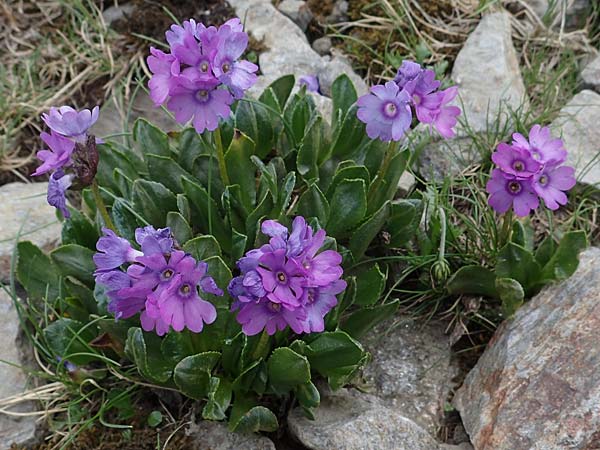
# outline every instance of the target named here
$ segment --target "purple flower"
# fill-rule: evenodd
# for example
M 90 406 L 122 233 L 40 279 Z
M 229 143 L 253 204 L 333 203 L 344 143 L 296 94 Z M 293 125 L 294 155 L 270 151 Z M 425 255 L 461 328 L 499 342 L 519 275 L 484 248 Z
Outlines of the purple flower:
M 437 110 L 431 114 L 433 126 L 437 129 L 441 136 L 447 139 L 453 138 L 456 134 L 454 128 L 457 123 L 457 118 L 461 113 L 460 107 L 449 105 L 454 99 L 458 93 L 458 87 L 452 87 L 440 92 L 442 96 L 440 103 Z
M 49 179 L 47 196 L 47 200 L 50 205 L 60 210 L 65 218 L 70 218 L 70 213 L 66 204 L 66 192 L 71 185 L 73 180 L 73 174 L 66 174 L 60 169 L 53 173 Z
M 574 168 L 567 166 L 555 166 L 547 165 L 541 172 L 535 175 L 533 183 L 533 190 L 544 200 L 545 206 L 552 210 L 557 210 L 559 206 L 567 204 L 567 197 L 564 191 L 567 191 L 574 187 L 576 183 Z
M 193 126 L 198 133 L 202 133 L 205 130 L 214 131 L 218 126 L 219 117 L 225 119 L 229 117 L 231 113 L 230 105 L 233 103 L 233 97 L 227 90 L 221 89 L 217 89 L 217 83 L 210 81 L 210 82 L 199 80 L 193 81 L 180 76 L 177 80 L 177 85 L 171 92 L 171 96 L 167 104 L 168 109 L 174 112 L 176 120 L 180 123 L 185 123 L 192 119 Z
M 530 151 L 533 158 L 541 163 L 546 163 L 559 164 L 565 161 L 567 156 L 567 152 L 561 139 L 553 139 L 549 128 L 540 126 L 536 124 L 531 128 L 528 141 L 523 135 L 516 133 L 513 134 L 513 146 L 524 148 Z
M 227 290 L 235 300 L 231 310 L 239 310 L 237 318 L 245 334 L 254 335 L 265 329 L 269 335 L 288 326 L 296 333 L 316 331 L 323 328 L 324 317 L 337 303 L 335 296 L 345 289 L 346 283 L 342 280 L 341 255 L 333 250 L 327 250 L 319 253 L 324 243 L 326 235 L 325 230 L 320 230 L 315 233 L 302 216 L 294 219 L 291 232 L 277 221 L 267 220 L 262 223 L 261 229 L 264 234 L 270 237 L 269 243 L 248 252 L 237 264 L 242 274 L 231 280 Z
M 318 79 L 315 75 L 304 75 L 299 78 L 298 84 L 301 86 L 306 86 L 306 90 L 310 92 L 312 92 L 319 93 L 320 89 L 320 85 Z
M 494 169 L 492 176 L 486 186 L 486 190 L 490 195 L 488 202 L 498 213 L 503 213 L 509 210 L 512 206 L 516 215 L 522 217 L 529 215 L 530 211 L 536 209 L 539 205 L 539 200 L 534 190 L 530 179 L 519 179 L 503 172 L 499 169 Z
M 519 147 L 514 147 L 504 143 L 500 143 L 497 149 L 497 151 L 492 154 L 492 161 L 504 172 L 515 177 L 522 179 L 526 179 L 530 178 L 542 168 L 542 164 L 535 160 L 527 149 Z
M 300 308 L 291 310 L 278 303 L 274 303 L 264 298 L 256 302 L 247 303 L 242 306 L 237 316 L 237 320 L 242 326 L 242 330 L 246 335 L 250 336 L 258 334 L 264 329 L 269 335 L 273 335 L 277 331 L 284 330 L 288 325 L 296 334 L 301 334 L 307 328 L 304 322 L 306 319 L 306 313 L 304 309 Z
M 422 67 L 417 63 L 408 60 L 404 60 L 401 65 L 397 72 L 397 74 L 393 81 L 402 89 L 407 85 L 407 83 L 411 82 L 421 75 L 423 71 Z
M 364 95 L 358 99 L 357 104 L 359 108 L 357 113 L 357 117 L 366 124 L 367 135 L 372 139 L 378 138 L 383 141 L 388 141 L 392 140 L 397 141 L 401 139 L 410 126 L 412 118 L 412 115 L 409 104 L 410 97 L 405 90 L 401 90 L 397 84 L 391 81 L 383 85 L 377 85 L 372 87 L 369 94 Z
M 231 114 L 230 106 L 234 100 L 242 98 L 246 90 L 256 82 L 258 66 L 240 59 L 248 44 L 248 38 L 239 19 L 235 18 L 228 21 L 218 28 L 212 26 L 208 27 L 191 19 L 181 25 L 172 25 L 170 30 L 165 33 L 170 47 L 170 54 L 152 48 L 147 63 L 153 75 L 149 81 L 150 95 L 156 107 L 165 104 L 173 112 L 177 121 L 183 124 L 191 120 L 197 132 L 201 133 L 205 130 L 214 131 L 217 127 L 220 118 L 227 119 Z
M 75 143 L 71 140 L 51 130 L 51 134 L 43 132 L 39 135 L 49 148 L 38 152 L 36 156 L 43 162 L 32 175 L 36 176 L 71 165 L 71 156 L 75 147 Z
M 220 296 L 224 293 L 207 273 L 207 263 L 198 262 L 191 256 L 182 251 L 173 250 L 174 243 L 169 228 L 158 229 L 148 226 L 135 231 L 136 240 L 141 247 L 142 251 L 134 250 L 128 241 L 105 229 L 105 234 L 97 244 L 98 253 L 94 255 L 97 271 L 95 272 L 96 282 L 107 287 L 107 295 L 110 299 L 108 310 L 115 314 L 116 319 L 128 318 L 140 313 L 140 322 L 145 331 L 153 331 L 162 336 L 172 328 L 176 331 L 181 331 L 186 327 L 194 332 L 201 332 L 205 323 L 212 323 L 216 318 L 216 310 L 213 305 L 200 297 L 199 291 Z M 131 264 L 124 271 L 119 268 L 127 263 Z
M 168 284 L 156 294 L 156 300 L 159 317 L 163 322 L 172 326 L 175 331 L 181 331 L 186 327 L 196 333 L 201 332 L 205 323 L 210 324 L 216 320 L 217 313 L 213 305 L 200 297 L 197 289 L 216 295 L 223 295 L 223 291 L 218 288 L 212 278 L 207 275 L 207 264 L 203 262 L 197 262 L 189 255 L 184 255 L 173 267 L 176 274 Z M 183 252 L 175 251 L 172 256 Z M 151 315 L 150 311 L 146 311 Z
M 97 271 L 105 271 L 114 269 L 122 265 L 127 262 L 134 262 L 137 257 L 144 256 L 142 252 L 135 250 L 127 240 L 118 236 L 111 230 L 107 228 L 102 229 L 104 234 L 97 242 L 96 247 L 98 251 L 93 258 Z
M 42 118 L 48 127 L 57 133 L 67 137 L 71 137 L 80 142 L 85 142 L 85 135 L 90 127 L 97 121 L 99 114 L 99 107 L 97 106 L 90 110 L 86 109 L 78 111 L 69 106 L 63 106 L 58 108 L 52 107 L 49 112 L 42 115 Z

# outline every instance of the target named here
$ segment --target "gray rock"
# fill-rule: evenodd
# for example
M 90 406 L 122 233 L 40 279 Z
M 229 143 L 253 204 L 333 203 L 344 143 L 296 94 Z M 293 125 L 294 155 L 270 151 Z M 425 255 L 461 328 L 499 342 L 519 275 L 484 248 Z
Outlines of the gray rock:
M 425 180 L 430 181 L 442 182 L 445 177 L 458 175 L 462 172 L 470 165 L 479 161 L 481 156 L 474 146 L 472 138 L 465 137 L 442 141 L 435 141 L 425 145 L 420 152 L 417 162 L 417 167 L 420 174 Z
M 125 18 L 131 15 L 134 11 L 135 7 L 134 3 L 127 3 L 117 6 L 113 5 L 108 8 L 102 12 L 103 19 L 107 26 L 111 26 L 115 21 Z
M 331 38 L 324 36 L 313 41 L 312 46 L 313 50 L 320 55 L 325 55 L 329 54 L 333 46 Z
M 597 55 L 592 61 L 587 64 L 581 73 L 581 76 L 584 83 L 585 87 L 592 89 L 600 93 L 600 55 Z
M 591 12 L 591 5 L 590 0 L 564 0 L 558 3 L 561 5 L 560 12 L 561 14 L 564 10 L 565 16 L 565 28 L 568 30 L 574 30 L 579 29 L 585 26 L 588 17 Z
M 243 434 L 230 432 L 225 424 L 219 422 L 205 421 L 201 421 L 198 423 L 192 424 L 186 432 L 186 434 L 193 437 L 195 441 L 191 450 L 275 450 L 275 446 L 271 440 L 266 437 L 253 434 Z
M 326 23 L 331 24 L 336 24 L 340 22 L 348 21 L 348 14 L 349 4 L 347 0 L 336 0 L 333 7 L 332 11 L 325 19 Z
M 518 310 L 514 318 L 506 322 L 497 330 L 488 347 L 455 396 L 454 404 L 460 412 L 466 429 L 476 450 L 538 450 L 597 449 L 600 442 L 600 348 L 598 344 L 598 330 L 600 326 L 600 248 L 591 248 L 581 254 L 579 268 L 573 276 L 566 281 L 548 287 Z
M 304 0 L 283 0 L 278 4 L 277 9 L 294 22 L 302 31 L 306 31 L 307 28 L 313 17 L 312 13 Z
M 559 116 L 551 125 L 554 134 L 562 136 L 565 146 L 568 151 L 568 162 L 576 168 L 576 174 L 578 181 L 588 184 L 598 186 L 600 182 L 600 126 L 600 95 L 590 90 L 584 90 L 573 97 L 565 107 L 561 109 Z
M 412 173 L 407 170 L 405 170 L 402 174 L 399 181 L 398 185 L 398 189 L 402 195 L 406 195 L 413 189 L 416 184 L 416 178 Z
M 448 398 L 452 385 L 451 380 L 458 374 L 458 369 L 451 361 L 451 353 L 449 341 L 443 330 L 443 324 L 433 323 L 425 325 L 414 323 L 410 318 L 403 318 L 395 323 L 385 323 L 379 326 L 367 337 L 365 344 L 374 359 L 365 367 L 364 374 L 365 381 L 373 388 L 370 392 L 382 399 L 384 404 L 391 409 L 398 411 L 410 418 L 433 435 L 437 434 L 443 415 L 443 408 Z
M 494 123 L 498 117 L 503 121 L 508 120 L 508 109 L 517 110 L 523 103 L 527 104 L 524 86 L 515 49 L 511 38 L 511 16 L 505 10 L 484 15 L 477 27 L 470 35 L 457 57 L 453 67 L 452 78 L 459 87 L 459 97 L 462 102 L 458 101 L 457 105 L 463 107 L 463 118 L 474 132 L 486 132 L 489 123 Z
M 259 63 L 263 77 L 261 81 L 249 91 L 251 95 L 255 95 L 260 89 L 284 75 L 293 74 L 297 77 L 304 75 L 316 75 L 320 81 L 322 92 L 326 94 L 331 91 L 331 82 L 342 73 L 346 73 L 355 84 L 360 95 L 367 91 L 367 87 L 363 80 L 353 71 L 349 63 L 342 58 L 321 57 L 312 49 L 304 33 L 287 17 L 282 14 L 271 4 L 270 0 L 228 0 L 238 16 L 245 18 L 245 26 L 255 39 L 261 41 L 268 48 L 259 57 Z
M 315 421 L 307 419 L 299 408 L 291 411 L 288 417 L 288 424 L 291 434 L 306 447 L 312 450 L 439 450 L 439 444 L 422 428 L 411 420 L 405 417 L 396 409 L 389 409 L 375 398 L 352 391 L 341 390 L 321 399 L 321 404 L 315 411 Z
M 18 316 L 11 298 L 4 290 L 0 288 L 0 325 L 3 337 L 0 343 L 0 360 L 19 365 L 24 364 L 17 340 L 20 327 Z M 32 444 L 36 439 L 36 422 L 34 416 L 24 416 L 18 417 L 0 413 L 0 450 L 9 450 L 13 444 L 20 446 Z M 0 386 L 0 401 L 21 394 L 27 387 L 27 376 L 20 368 L 0 362 L 0 378 L 2 382 Z M 11 412 L 24 414 L 32 411 L 34 406 L 30 403 L 22 404 L 7 409 Z
M 541 18 L 546 14 L 549 5 L 548 0 L 525 0 L 525 4 L 526 2 L 540 19 Z
M 0 281 L 9 279 L 10 260 L 18 237 L 22 240 L 28 240 L 47 250 L 55 246 L 60 239 L 62 226 L 56 217 L 55 209 L 46 202 L 47 183 L 25 183 L 15 182 L 0 186 Z

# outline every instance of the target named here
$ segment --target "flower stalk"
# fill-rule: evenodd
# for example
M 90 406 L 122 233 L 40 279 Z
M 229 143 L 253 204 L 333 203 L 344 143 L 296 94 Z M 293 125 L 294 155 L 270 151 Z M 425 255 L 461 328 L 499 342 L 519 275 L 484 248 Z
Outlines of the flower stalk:
M 104 222 L 106 227 L 116 232 L 116 229 L 111 219 L 101 195 L 98 183 L 95 178 L 91 185 L 91 191 L 98 210 Z
M 230 186 L 230 181 L 227 172 L 224 153 L 220 128 L 216 128 L 213 134 L 216 147 L 217 151 L 217 157 L 220 175 L 223 182 L 225 186 Z

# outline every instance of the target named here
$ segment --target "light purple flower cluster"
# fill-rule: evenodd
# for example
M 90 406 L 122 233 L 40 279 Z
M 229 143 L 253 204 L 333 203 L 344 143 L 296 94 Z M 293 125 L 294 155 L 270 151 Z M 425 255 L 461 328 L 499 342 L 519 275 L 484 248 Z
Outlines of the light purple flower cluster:
M 562 165 L 567 159 L 567 152 L 561 139 L 553 139 L 549 128 L 538 125 L 534 125 L 530 131 L 528 140 L 522 135 L 514 132 L 512 144 L 501 143 L 493 154 L 492 159 L 497 166 L 493 171 L 491 178 L 487 184 L 486 189 L 490 196 L 488 202 L 498 213 L 503 213 L 509 210 L 512 206 L 516 215 L 523 217 L 539 207 L 539 198 L 543 199 L 547 208 L 554 210 L 567 203 L 567 197 L 565 193 L 576 184 L 575 171 L 571 166 Z
M 383 141 L 399 141 L 411 126 L 413 115 L 413 109 L 417 118 L 421 123 L 430 124 L 445 138 L 452 138 L 455 134 L 453 129 L 457 122 L 457 117 L 461 112 L 459 107 L 449 105 L 456 96 L 458 91 L 456 86 L 440 91 L 441 82 L 435 79 L 435 73 L 431 70 L 422 68 L 418 63 L 404 60 L 394 80 L 381 85 L 372 86 L 371 92 L 359 98 L 357 104 L 359 108 L 357 115 L 360 120 L 365 123 L 368 136 L 372 139 L 379 139 Z
M 50 129 L 50 133 L 42 132 L 40 136 L 48 148 L 39 151 L 36 156 L 43 162 L 31 176 L 38 176 L 52 171 L 49 181 L 47 198 L 48 203 L 61 211 L 64 217 L 71 217 L 66 205 L 66 191 L 72 184 L 75 177 L 74 173 L 67 173 L 67 169 L 73 166 L 73 155 L 77 145 L 82 146 L 86 145 L 88 129 L 97 121 L 99 113 L 99 106 L 94 107 L 91 111 L 86 109 L 78 111 L 69 106 L 63 106 L 58 108 L 52 107 L 49 112 L 42 115 L 42 119 Z
M 192 19 L 183 22 L 183 26 L 172 25 L 170 30 L 166 32 L 166 39 L 170 47 L 170 54 L 151 47 L 151 54 L 147 59 L 148 66 L 153 74 L 149 84 L 151 98 L 156 106 L 166 103 L 167 108 L 173 112 L 177 121 L 183 124 L 192 119 L 193 126 L 199 134 L 207 129 L 211 131 L 217 129 L 219 118 L 227 119 L 231 113 L 230 106 L 234 100 L 242 98 L 245 91 L 256 82 L 258 67 L 253 63 L 240 59 L 248 44 L 248 38 L 239 19 L 234 18 L 217 28 L 213 26 L 208 27 Z
M 262 223 L 262 232 L 270 237 L 269 243 L 248 252 L 237 262 L 242 275 L 233 278 L 228 288 L 230 294 L 235 300 L 231 310 L 239 310 L 237 319 L 246 335 L 256 335 L 264 329 L 270 335 L 289 326 L 297 334 L 303 333 L 320 332 L 324 330 L 324 317 L 337 303 L 336 295 L 345 290 L 346 282 L 342 280 L 341 255 L 333 250 L 319 251 L 323 245 L 326 235 L 324 229 L 314 233 L 303 217 L 297 216 L 293 222 L 291 234 L 285 226 L 273 220 L 267 220 Z
M 108 310 L 115 314 L 116 319 L 127 319 L 141 312 L 140 318 L 142 327 L 145 331 L 154 331 L 161 336 L 168 332 L 171 327 L 178 332 L 186 328 L 194 332 L 201 332 L 205 323 L 210 324 L 216 320 L 217 313 L 213 305 L 200 297 L 199 291 L 220 296 L 224 293 L 207 273 L 207 263 L 202 261 L 198 262 L 190 255 L 174 248 L 174 242 L 169 228 L 155 230 L 152 226 L 136 229 L 135 238 L 142 251 L 134 249 L 127 240 L 118 236 L 111 230 L 103 228 L 104 235 L 97 242 L 97 253 L 93 256 L 97 269 L 95 273 L 96 282 L 107 287 L 107 294 L 110 300 Z M 126 270 L 121 269 L 127 264 Z

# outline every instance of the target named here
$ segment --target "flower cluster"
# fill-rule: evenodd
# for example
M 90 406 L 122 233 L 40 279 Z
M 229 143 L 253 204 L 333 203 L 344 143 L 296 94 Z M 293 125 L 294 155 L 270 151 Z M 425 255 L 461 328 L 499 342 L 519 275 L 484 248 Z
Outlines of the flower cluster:
M 381 85 L 372 86 L 370 93 L 360 97 L 357 103 L 359 107 L 357 114 L 358 118 L 365 123 L 368 136 L 372 139 L 378 138 L 383 141 L 399 141 L 410 127 L 413 119 L 413 110 L 419 122 L 431 125 L 445 138 L 452 138 L 455 134 L 453 128 L 457 122 L 457 117 L 461 112 L 459 107 L 449 105 L 458 93 L 457 87 L 451 87 L 440 91 L 441 82 L 435 79 L 435 73 L 431 70 L 422 68 L 419 64 L 409 61 L 404 61 L 398 71 L 394 80 Z
M 153 74 L 149 84 L 151 98 L 156 106 L 166 103 L 167 108 L 173 112 L 177 121 L 183 124 L 192 119 L 193 126 L 199 134 L 207 129 L 213 132 L 218 126 L 219 118 L 227 119 L 231 113 L 230 106 L 234 100 L 242 98 L 245 91 L 255 83 L 258 67 L 251 62 L 239 59 L 248 45 L 248 38 L 239 19 L 234 18 L 217 28 L 213 26 L 208 27 L 191 19 L 181 25 L 172 25 L 170 30 L 165 33 L 171 51 L 167 53 L 152 47 L 151 54 L 147 59 L 148 66 Z
M 127 240 L 118 236 L 111 230 L 103 228 L 104 235 L 97 242 L 97 253 L 93 256 L 97 269 L 95 273 L 96 282 L 105 286 L 110 300 L 108 310 L 115 314 L 116 319 L 125 319 L 141 312 L 140 320 L 144 331 L 154 331 L 159 335 L 164 335 L 171 327 L 176 331 L 182 331 L 185 327 L 194 332 L 201 332 L 205 323 L 210 324 L 216 320 L 216 309 L 212 304 L 200 297 L 199 290 L 206 293 L 222 296 L 223 292 L 207 273 L 207 262 L 197 262 L 192 256 L 174 248 L 174 242 L 169 228 L 155 230 L 152 226 L 136 229 L 135 238 L 142 251 L 134 249 Z M 126 271 L 121 269 L 127 263 Z
M 269 243 L 248 252 L 237 263 L 242 275 L 233 278 L 228 288 L 230 294 L 235 300 L 231 310 L 240 310 L 236 317 L 246 335 L 254 335 L 264 330 L 270 335 L 289 326 L 296 334 L 324 331 L 324 317 L 337 303 L 336 295 L 342 292 L 346 287 L 346 282 L 342 280 L 341 255 L 332 249 L 319 252 L 327 235 L 323 229 L 315 232 L 300 215 L 293 221 L 291 234 L 286 227 L 273 220 L 267 220 L 262 223 L 262 232 L 270 238 Z
M 567 197 L 565 193 L 575 185 L 576 181 L 574 168 L 562 164 L 566 161 L 567 152 L 561 139 L 553 139 L 549 128 L 534 124 L 529 134 L 529 140 L 519 133 L 514 133 L 512 144 L 501 143 L 493 154 L 492 159 L 497 167 L 493 170 L 491 178 L 487 184 L 486 189 L 490 196 L 488 202 L 498 213 L 503 213 L 509 210 L 512 206 L 516 215 L 523 217 L 539 207 L 539 198 L 543 199 L 547 208 L 554 210 L 567 203 Z
M 95 175 L 97 163 L 97 155 L 95 147 L 96 140 L 88 135 L 88 129 L 97 121 L 99 114 L 99 106 L 94 107 L 91 111 L 86 109 L 78 111 L 69 106 L 63 106 L 58 108 L 52 107 L 49 112 L 42 115 L 42 119 L 50 129 L 50 133 L 42 132 L 40 136 L 47 148 L 37 152 L 37 158 L 43 162 L 32 175 L 37 176 L 50 172 L 47 199 L 49 204 L 60 210 L 65 218 L 71 217 L 66 205 L 66 191 L 73 183 L 75 178 L 79 178 L 84 184 Z

